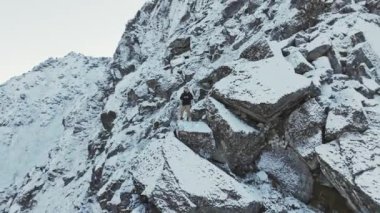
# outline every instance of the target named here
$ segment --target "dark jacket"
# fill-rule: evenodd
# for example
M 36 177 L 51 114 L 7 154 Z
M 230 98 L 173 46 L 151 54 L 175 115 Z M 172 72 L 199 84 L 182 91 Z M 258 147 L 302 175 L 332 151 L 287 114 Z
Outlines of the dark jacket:
M 189 92 L 183 92 L 180 98 L 182 102 L 182 105 L 191 105 L 191 101 L 193 100 L 193 95 Z

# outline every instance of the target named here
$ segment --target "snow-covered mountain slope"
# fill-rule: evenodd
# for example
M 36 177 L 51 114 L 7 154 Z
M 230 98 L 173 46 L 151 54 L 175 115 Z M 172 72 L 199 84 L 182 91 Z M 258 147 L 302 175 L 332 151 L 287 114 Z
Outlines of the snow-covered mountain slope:
M 49 60 L 24 76 L 13 79 L 0 88 L 2 113 L 0 123 L 2 175 L 0 185 L 0 209 L 4 212 L 302 212 L 377 212 L 380 208 L 378 179 L 380 163 L 378 158 L 379 116 L 380 29 L 379 4 L 375 1 L 304 1 L 290 0 L 274 1 L 252 0 L 153 0 L 147 2 L 134 19 L 129 22 L 111 62 L 106 59 L 97 59 L 71 54 L 62 59 Z M 185 85 L 190 87 L 195 97 L 192 115 L 195 122 L 178 122 L 179 97 Z
M 70 171 L 75 173 L 85 169 L 83 163 L 87 158 L 86 151 L 88 142 L 93 137 L 97 137 L 96 133 L 98 126 L 99 114 L 102 110 L 110 78 L 108 71 L 110 58 L 93 58 L 74 53 L 71 53 L 62 58 L 56 59 L 49 59 L 22 76 L 13 78 L 0 87 L 1 99 L 0 131 L 1 133 L 0 156 L 2 164 L 0 168 L 0 186 L 3 190 L 8 186 L 10 191 L 15 190 L 26 184 L 25 178 L 49 169 L 58 173 Z M 53 178 L 54 174 L 49 175 Z M 38 181 L 43 184 L 42 180 Z

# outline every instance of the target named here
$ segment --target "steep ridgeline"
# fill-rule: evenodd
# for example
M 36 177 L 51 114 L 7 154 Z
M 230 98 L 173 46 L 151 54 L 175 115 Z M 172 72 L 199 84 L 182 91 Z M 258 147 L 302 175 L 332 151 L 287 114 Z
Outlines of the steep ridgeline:
M 287 0 L 278 1 L 242 0 L 153 0 L 147 2 L 134 19 L 129 22 L 111 62 L 106 59 L 94 59 L 71 54 L 62 59 L 48 61 L 22 77 L 12 79 L 0 88 L 2 114 L 0 118 L 1 154 L 0 211 L 9 212 L 274 212 L 380 212 L 380 141 L 380 40 L 380 3 L 376 1 L 309 1 Z M 179 97 L 185 85 L 190 87 L 196 99 L 192 109 L 193 122 L 178 121 Z

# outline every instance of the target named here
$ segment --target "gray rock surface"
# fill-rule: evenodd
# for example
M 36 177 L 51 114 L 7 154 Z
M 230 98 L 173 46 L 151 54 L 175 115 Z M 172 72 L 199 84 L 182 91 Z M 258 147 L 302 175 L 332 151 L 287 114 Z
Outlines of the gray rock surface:
M 251 61 L 257 61 L 268 58 L 273 57 L 274 55 L 268 43 L 265 39 L 263 39 L 255 42 L 244 50 L 239 57 L 247 59 Z
M 190 37 L 188 38 L 179 38 L 173 41 L 169 46 L 171 54 L 176 55 L 180 55 L 188 51 L 190 51 L 191 47 L 191 39 Z
M 211 89 L 214 84 L 223 78 L 231 74 L 233 71 L 230 67 L 226 66 L 221 66 L 213 71 L 205 78 L 200 81 L 200 83 L 203 87 L 207 89 Z
M 216 142 L 217 154 L 222 156 L 216 156 L 216 161 L 225 161 L 233 172 L 239 175 L 243 175 L 254 170 L 254 163 L 261 150 L 265 145 L 263 136 L 260 131 L 250 126 L 238 118 L 227 109 L 223 104 L 212 98 L 208 102 L 207 121 L 210 127 L 213 131 Z
M 308 166 L 298 154 L 291 149 L 276 148 L 268 151 L 264 151 L 261 156 L 257 164 L 259 169 L 264 171 L 270 175 L 280 186 L 283 190 L 291 194 L 302 201 L 307 202 L 311 199 L 313 190 L 313 178 Z

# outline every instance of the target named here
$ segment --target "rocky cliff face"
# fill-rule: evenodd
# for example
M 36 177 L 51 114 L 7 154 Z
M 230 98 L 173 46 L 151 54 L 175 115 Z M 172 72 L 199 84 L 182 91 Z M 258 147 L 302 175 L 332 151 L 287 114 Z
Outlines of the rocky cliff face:
M 379 6 L 376 1 L 307 1 L 285 0 L 281 1 L 205 0 L 153 0 L 148 2 L 128 24 L 112 60 L 92 58 L 72 53 L 61 59 L 50 59 L 23 76 L 15 78 L 0 87 L 2 113 L 0 117 L 1 155 L 0 210 L 4 212 L 274 212 L 376 212 L 380 210 L 379 159 L 378 139 L 380 134 L 379 76 L 380 68 L 380 27 Z M 186 84 L 194 92 L 193 122 L 178 122 L 179 95 Z

